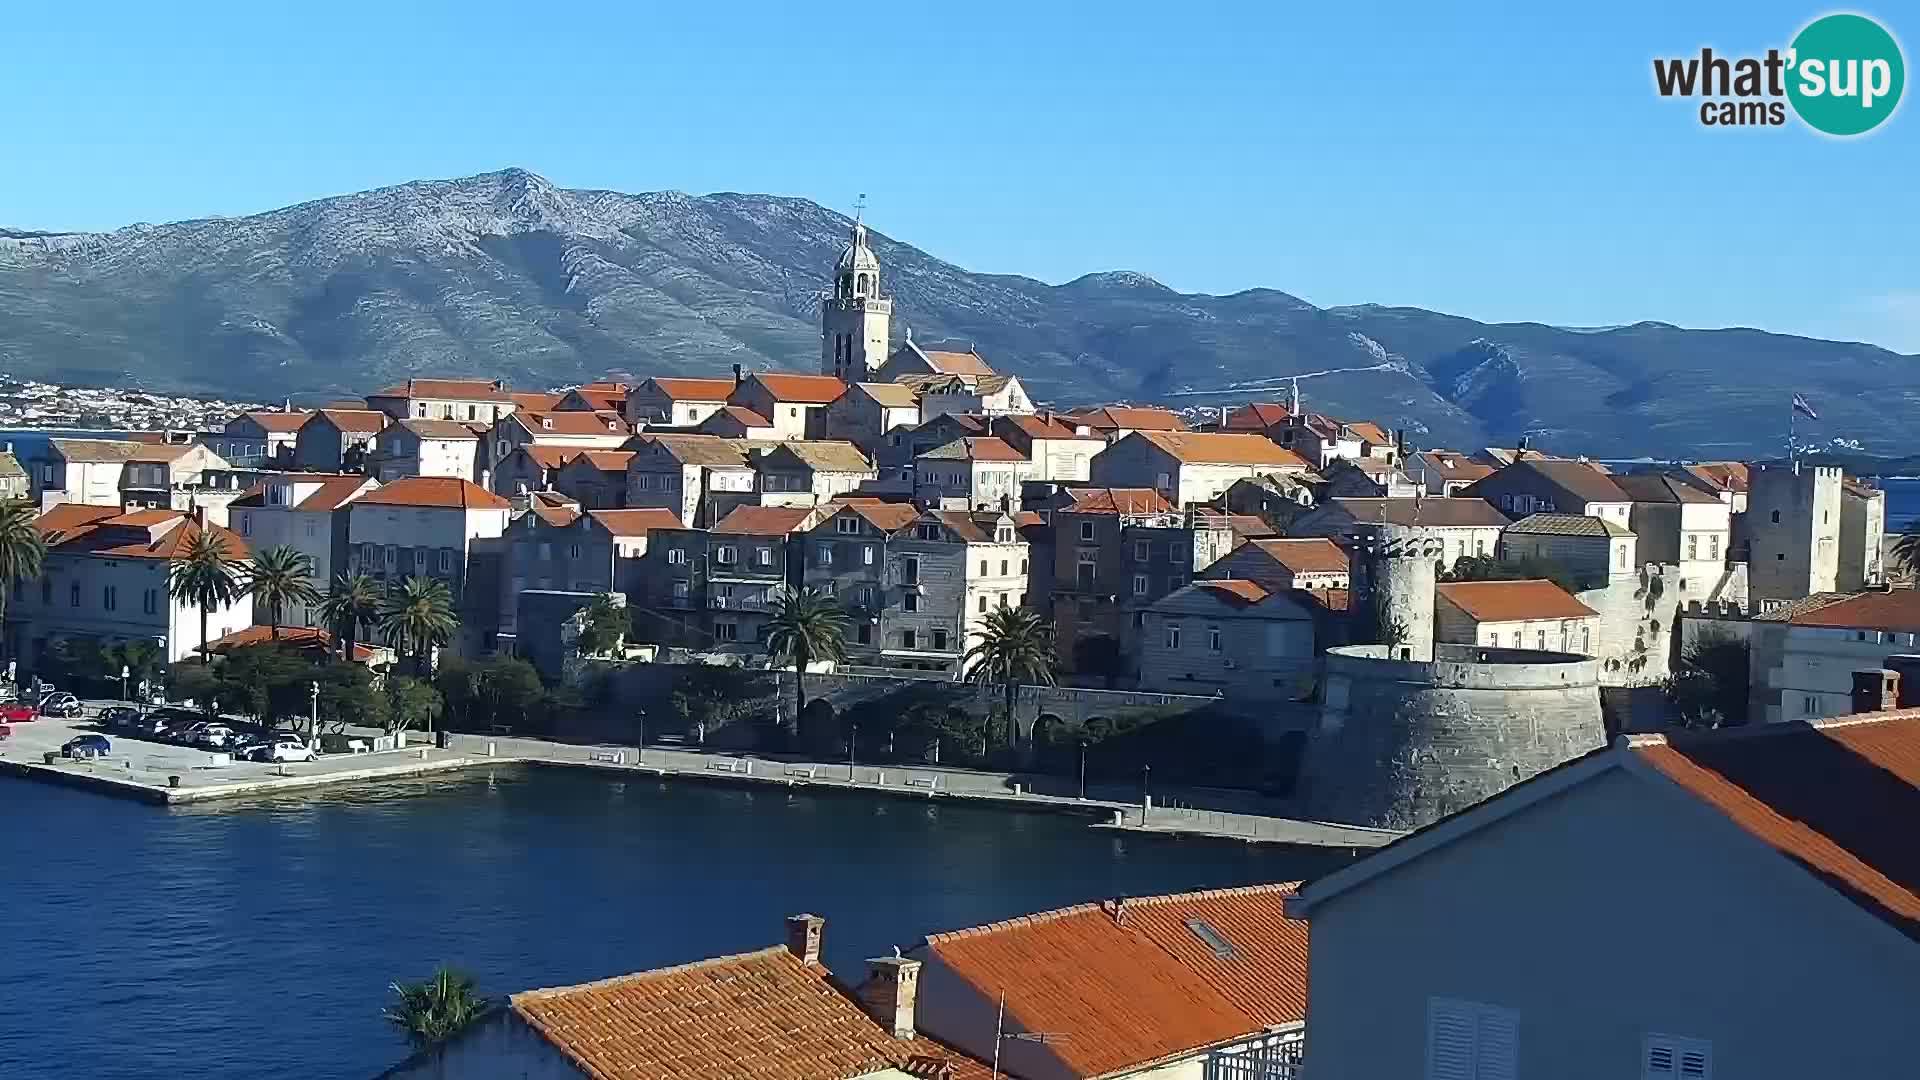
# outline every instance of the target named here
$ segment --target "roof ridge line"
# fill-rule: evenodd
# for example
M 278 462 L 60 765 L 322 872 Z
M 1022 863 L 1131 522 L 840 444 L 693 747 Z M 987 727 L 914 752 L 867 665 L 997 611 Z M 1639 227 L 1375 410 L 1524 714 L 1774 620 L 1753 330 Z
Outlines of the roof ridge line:
M 775 953 L 791 953 L 785 945 L 772 945 L 756 950 L 701 959 L 680 964 L 637 971 L 572 985 L 525 990 L 508 996 L 508 1003 L 516 1007 L 524 1000 L 543 1000 L 563 994 L 619 986 L 655 977 L 702 969 L 743 960 L 760 958 Z
M 1057 921 L 1071 916 L 1101 912 L 1106 901 L 1093 901 L 1050 910 L 1032 913 L 962 929 L 926 935 L 923 939 L 924 944 L 935 945 L 948 941 L 961 940 L 1047 922 Z
M 1128 907 L 1161 905 L 1186 901 L 1228 898 L 1238 896 L 1266 894 L 1289 894 L 1296 891 L 1304 884 L 1303 879 L 1283 882 L 1267 883 L 1233 887 L 1222 887 L 1140 897 L 1121 897 L 1116 899 Z
M 1679 734 L 1681 744 L 1763 738 L 1872 725 L 1891 721 L 1920 719 L 1920 706 L 1876 712 L 1844 714 L 1839 716 L 1804 720 L 1752 723 L 1738 726 L 1698 731 L 1683 730 L 1675 733 L 1654 733 L 1626 734 L 1619 736 L 1616 745 L 1631 749 L 1666 746 L 1681 749 L 1671 736 Z

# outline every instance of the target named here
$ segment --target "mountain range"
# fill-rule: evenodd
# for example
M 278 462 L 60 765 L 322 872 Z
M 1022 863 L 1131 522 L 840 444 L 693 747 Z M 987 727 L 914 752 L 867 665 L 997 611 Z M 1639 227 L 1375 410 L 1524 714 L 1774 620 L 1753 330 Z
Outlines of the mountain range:
M 250 397 L 319 399 L 363 392 L 418 374 L 487 374 L 527 387 L 563 385 L 605 376 L 818 368 L 820 299 L 852 222 L 806 199 L 752 194 L 566 190 L 519 168 L 461 179 L 414 182 L 255 214 L 78 234 L 0 228 L 0 370 L 56 381 Z M 1297 375 L 1308 408 L 1406 429 L 1419 445 L 1510 445 L 1522 437 L 1564 453 L 1729 456 L 1779 452 L 1794 391 L 1813 401 L 1822 419 L 1800 422 L 1803 440 L 1846 440 L 1877 454 L 1920 452 L 1920 432 L 1903 419 L 1920 395 L 1920 359 L 1876 347 L 1736 329 L 1693 330 L 1655 322 L 1588 330 L 1527 323 L 1486 324 L 1416 308 L 1370 305 L 1324 308 L 1267 288 L 1220 296 L 1178 293 L 1140 272 L 1095 273 L 1057 286 L 1015 275 L 970 272 L 875 231 L 897 337 L 910 328 L 916 341 L 971 343 L 999 369 L 1018 374 L 1037 398 L 1061 406 L 1114 400 L 1212 406 L 1284 397 L 1288 378 Z M 1577 255 L 1561 272 L 1577 288 Z

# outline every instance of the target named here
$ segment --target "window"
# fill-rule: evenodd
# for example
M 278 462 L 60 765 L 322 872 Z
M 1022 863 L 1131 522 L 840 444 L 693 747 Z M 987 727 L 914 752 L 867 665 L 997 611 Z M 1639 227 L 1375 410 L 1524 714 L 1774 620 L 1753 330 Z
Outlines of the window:
M 940 525 L 932 523 L 924 523 L 916 526 L 915 533 L 917 539 L 928 541 L 937 541 L 941 539 Z
M 945 651 L 948 647 L 948 632 L 944 629 L 934 629 L 932 632 L 932 648 L 937 651 Z
M 423 570 L 426 563 L 426 551 L 422 548 L 414 548 L 412 554 L 414 559 L 412 559 L 416 572 Z
M 251 520 L 250 515 L 244 514 L 238 515 L 240 534 L 244 537 L 251 537 Z
M 874 565 L 875 560 L 875 549 L 874 545 L 868 544 L 862 546 L 862 564 L 868 566 Z
M 1581 653 L 1590 655 L 1590 642 L 1591 628 L 1583 626 L 1581 632 Z
M 1094 523 L 1090 521 L 1084 521 L 1079 524 L 1079 536 L 1081 541 L 1092 542 L 1095 538 L 1095 530 Z
M 670 548 L 666 553 L 666 562 L 670 565 L 678 566 L 687 564 L 687 554 L 684 548 Z
M 1819 708 L 1818 697 L 1809 695 L 1804 697 L 1803 714 L 1807 717 L 1817 717 L 1819 714 Z
M 1149 560 L 1150 550 L 1150 545 L 1148 541 L 1136 541 L 1134 545 L 1134 560 L 1138 562 L 1145 562 Z
M 901 583 L 907 585 L 917 585 L 919 580 L 919 561 L 917 557 L 906 557 L 901 560 Z
M 1003 577 L 1010 573 L 1010 560 L 1002 559 L 1000 566 L 1000 573 Z
M 1512 647 L 1516 648 L 1520 648 L 1522 644 L 1522 632 L 1518 630 L 1512 631 L 1511 642 Z
M 1208 628 L 1208 645 L 1211 652 L 1218 653 L 1222 651 L 1222 633 L 1219 627 L 1215 626 Z
M 685 600 L 689 594 L 689 583 L 685 581 L 677 581 L 672 583 L 672 597 L 677 600 Z
M 1518 1075 L 1517 1031 L 1518 1015 L 1514 1010 L 1459 1000 L 1432 998 L 1429 1002 L 1425 1077 L 1429 1080 L 1508 1080 Z
M 907 629 L 900 631 L 900 641 L 902 649 L 914 649 L 917 645 L 916 634 L 915 630 Z
M 864 622 L 860 622 L 856 629 L 856 635 L 857 643 L 861 645 L 871 645 L 872 633 L 872 627 L 870 623 Z
M 1171 544 L 1169 552 L 1169 562 L 1177 564 L 1186 562 L 1188 554 L 1187 550 L 1178 544 Z
M 718 545 L 715 550 L 715 561 L 719 564 L 725 566 L 732 566 L 737 560 L 737 549 L 730 545 Z M 830 549 L 822 548 L 823 553 L 828 553 L 828 557 L 823 559 L 823 563 L 831 564 Z
M 1547 641 L 1546 631 L 1544 629 L 1537 631 L 1537 648 L 1544 651 L 1546 649 Z
M 548 541 L 539 543 L 537 552 L 539 560 L 544 561 L 550 561 L 552 558 L 552 545 Z
M 855 591 L 855 601 L 857 605 L 868 608 L 872 607 L 874 596 L 873 586 L 862 585 Z
M 449 549 L 441 549 L 439 559 L 439 568 L 442 573 L 447 573 L 452 571 L 453 565 L 453 552 Z
M 1709 536 L 1709 558 L 1717 561 L 1720 557 L 1720 543 L 1717 534 Z
M 816 564 L 821 567 L 831 567 L 833 563 L 833 553 L 831 545 L 823 542 L 817 546 Z
M 1686 544 L 1687 558 L 1689 561 L 1698 559 L 1698 536 L 1693 534 L 1689 534 L 1686 539 Z
M 77 582 L 70 584 L 70 606 L 76 608 L 81 607 L 81 585 Z
M 763 546 L 756 549 L 755 560 L 756 565 L 763 567 L 770 567 L 772 563 L 772 555 L 770 547 Z
M 41 602 L 43 606 L 51 606 L 52 602 L 52 584 L 51 580 L 43 578 L 41 582 Z
M 909 592 L 902 595 L 902 607 L 905 612 L 918 612 L 920 596 L 916 593 Z
M 1772 523 L 1779 523 L 1781 520 L 1781 516 L 1780 511 L 1775 510 L 1771 512 L 1770 519 Z
M 983 577 L 989 575 L 989 561 L 983 558 L 980 562 L 980 567 L 979 574 Z
M 143 612 L 150 615 L 157 613 L 158 603 L 158 591 L 154 589 L 146 589 L 143 596 Z
M 1171 489 L 1172 485 L 1172 478 L 1170 474 L 1163 472 L 1156 475 L 1156 488 L 1163 491 Z
M 1627 549 L 1625 545 L 1621 545 L 1617 550 L 1617 568 L 1622 569 L 1627 569 Z
M 1132 579 L 1132 592 L 1134 596 L 1143 596 L 1149 593 L 1149 576 L 1144 574 L 1135 574 Z
M 1020 562 L 1021 568 L 1020 573 L 1024 575 L 1029 572 L 1028 560 L 1024 558 Z
M 1166 627 L 1166 648 L 1170 650 L 1178 650 L 1181 646 L 1181 626 L 1177 624 L 1171 624 Z
M 985 613 L 988 608 L 988 601 L 986 595 L 983 594 L 978 597 L 978 605 L 977 610 L 981 613 Z
M 108 585 L 103 588 L 103 609 L 107 611 L 113 611 L 117 609 L 117 586 Z
M 836 531 L 843 534 L 858 534 L 860 530 L 861 519 L 851 514 L 844 514 L 836 519 Z
M 569 559 L 579 559 L 581 556 L 581 546 L 576 543 L 568 545 L 568 555 Z
M 715 637 L 721 642 L 735 642 L 739 640 L 737 623 L 731 622 L 716 622 L 715 627 Z
M 1643 1041 L 1643 1080 L 1712 1080 L 1712 1044 L 1704 1040 L 1659 1034 L 1648 1034 Z

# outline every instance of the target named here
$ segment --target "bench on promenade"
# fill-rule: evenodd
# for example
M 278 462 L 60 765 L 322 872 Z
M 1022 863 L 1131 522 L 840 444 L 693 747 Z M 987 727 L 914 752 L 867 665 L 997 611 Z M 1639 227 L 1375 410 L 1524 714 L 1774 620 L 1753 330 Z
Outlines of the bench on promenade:
M 625 756 L 623 752 L 605 751 L 590 752 L 588 760 L 591 762 L 619 765 L 624 764 Z
M 911 788 L 917 787 L 926 789 L 930 791 L 938 789 L 940 779 L 936 776 L 922 776 L 920 777 L 909 777 L 904 781 L 904 785 Z
M 706 767 L 711 771 L 733 773 L 745 772 L 749 764 L 745 761 L 733 760 L 711 762 Z
M 791 778 L 796 778 L 809 780 L 816 779 L 817 769 L 812 767 L 807 767 L 803 768 L 790 768 L 786 770 L 785 775 Z
M 511 728 L 507 725 L 496 724 L 490 726 L 490 733 L 496 736 L 507 736 L 511 734 Z

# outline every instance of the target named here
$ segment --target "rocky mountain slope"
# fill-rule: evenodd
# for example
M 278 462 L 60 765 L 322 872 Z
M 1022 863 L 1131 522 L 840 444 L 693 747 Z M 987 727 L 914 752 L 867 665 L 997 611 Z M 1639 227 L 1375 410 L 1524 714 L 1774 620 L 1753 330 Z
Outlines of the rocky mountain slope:
M 464 179 L 406 184 L 257 214 L 77 235 L 0 230 L 0 370 L 33 377 L 273 398 L 363 391 L 413 373 L 494 373 L 528 386 L 576 382 L 610 373 L 720 373 L 729 367 L 814 369 L 819 299 L 850 222 L 807 200 L 761 195 L 599 192 L 560 189 L 528 171 L 509 170 Z M 1524 433 L 1565 451 L 1731 454 L 1777 450 L 1794 389 L 1816 400 L 1824 420 L 1802 427 L 1810 438 L 1851 437 L 1875 453 L 1920 452 L 1920 434 L 1903 420 L 1920 394 L 1920 363 L 1882 349 L 1741 330 L 1699 331 L 1652 323 L 1599 330 L 1487 324 L 1417 309 L 1364 306 L 1324 309 L 1266 288 L 1224 296 L 1178 294 L 1141 273 L 1101 273 L 1056 286 L 1022 277 L 968 272 L 886 236 L 874 236 L 897 317 L 920 340 L 966 340 L 1056 404 L 1122 399 L 1213 405 L 1282 394 L 1286 376 L 1322 372 L 1301 384 L 1313 408 L 1406 427 L 1428 445 L 1510 443 Z

